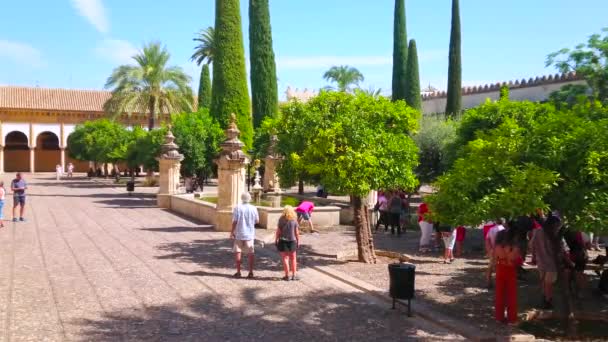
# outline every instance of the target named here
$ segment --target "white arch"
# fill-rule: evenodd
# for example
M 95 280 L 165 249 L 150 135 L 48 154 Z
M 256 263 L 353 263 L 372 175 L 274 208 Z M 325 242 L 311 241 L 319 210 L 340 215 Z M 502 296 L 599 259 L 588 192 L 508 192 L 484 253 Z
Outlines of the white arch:
M 3 121 L 2 126 L 2 146 L 6 145 L 6 136 L 12 132 L 17 131 L 22 133 L 25 134 L 28 140 L 28 144 L 31 144 L 30 130 L 29 123 L 4 123 Z
M 60 142 L 61 138 L 61 128 L 60 124 L 33 124 L 32 127 L 34 138 L 31 142 L 30 144 L 32 147 L 36 147 L 36 145 L 37 139 L 40 134 L 44 132 L 50 132 L 55 134 L 59 140 Z
M 68 138 L 75 130 L 76 125 L 72 124 L 64 124 L 64 126 L 63 133 L 64 133 L 63 137 L 62 146 L 67 148 L 67 140 Z

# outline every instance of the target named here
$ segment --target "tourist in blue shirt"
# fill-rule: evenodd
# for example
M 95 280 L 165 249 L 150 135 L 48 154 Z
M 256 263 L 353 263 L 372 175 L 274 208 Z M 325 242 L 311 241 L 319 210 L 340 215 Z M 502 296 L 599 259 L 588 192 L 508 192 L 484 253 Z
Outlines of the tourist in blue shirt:
M 11 183 L 11 189 L 13 192 L 14 205 L 13 206 L 13 222 L 17 222 L 16 210 L 17 206 L 20 206 L 20 214 L 19 221 L 25 221 L 23 216 L 24 212 L 26 195 L 25 196 L 25 191 L 27 188 L 27 183 L 22 177 L 21 173 L 17 173 L 15 179 Z
M 235 254 L 237 272 L 233 276 L 240 279 L 241 275 L 241 256 L 244 251 L 248 255 L 249 273 L 247 278 L 253 278 L 254 254 L 255 224 L 259 223 L 259 215 L 256 207 L 250 204 L 251 200 L 251 196 L 247 191 L 241 195 L 242 204 L 237 205 L 233 210 L 231 238 L 234 239 L 233 250 Z

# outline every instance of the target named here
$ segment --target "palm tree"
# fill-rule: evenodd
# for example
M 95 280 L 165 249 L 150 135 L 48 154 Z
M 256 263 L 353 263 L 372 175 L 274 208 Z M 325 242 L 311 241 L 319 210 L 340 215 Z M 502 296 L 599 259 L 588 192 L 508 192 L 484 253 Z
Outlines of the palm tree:
M 104 105 L 104 110 L 113 117 L 125 112 L 129 115 L 135 111 L 148 113 L 148 126 L 150 131 L 154 128 L 156 116 L 160 114 L 167 114 L 188 111 L 192 111 L 193 105 L 193 93 L 189 84 L 192 79 L 178 66 L 166 66 L 171 54 L 158 42 L 153 42 L 145 45 L 141 51 L 132 58 L 136 61 L 136 65 L 122 65 L 114 69 L 112 73 L 105 83 L 105 89 L 112 89 L 111 97 Z
M 200 30 L 197 37 L 193 38 L 193 40 L 201 43 L 195 47 L 195 53 L 191 56 L 191 60 L 196 62 L 200 66 L 207 59 L 207 64 L 211 64 L 213 62 L 213 58 L 215 54 L 215 46 L 214 41 L 215 33 L 213 27 L 208 27 L 208 28 Z
M 344 92 L 350 91 L 352 85 L 356 85 L 360 82 L 364 80 L 363 75 L 355 68 L 344 65 L 342 66 L 334 66 L 329 69 L 323 76 L 324 79 L 333 82 L 337 83 L 338 89 L 339 91 Z

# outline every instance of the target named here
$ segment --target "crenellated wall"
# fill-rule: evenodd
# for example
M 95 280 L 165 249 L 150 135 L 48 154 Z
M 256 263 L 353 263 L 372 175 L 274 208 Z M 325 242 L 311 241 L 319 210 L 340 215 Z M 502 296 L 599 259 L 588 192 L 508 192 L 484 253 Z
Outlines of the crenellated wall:
M 471 87 L 464 87 L 462 90 L 463 97 L 462 101 L 463 105 L 463 109 L 471 108 L 483 103 L 486 99 L 499 100 L 500 88 L 505 85 L 509 87 L 509 98 L 516 101 L 542 101 L 547 100 L 551 93 L 558 90 L 562 87 L 569 84 L 585 84 L 585 81 L 574 73 L 559 74 L 519 80 Z M 447 93 L 444 91 L 423 95 L 423 114 L 443 113 L 445 110 Z

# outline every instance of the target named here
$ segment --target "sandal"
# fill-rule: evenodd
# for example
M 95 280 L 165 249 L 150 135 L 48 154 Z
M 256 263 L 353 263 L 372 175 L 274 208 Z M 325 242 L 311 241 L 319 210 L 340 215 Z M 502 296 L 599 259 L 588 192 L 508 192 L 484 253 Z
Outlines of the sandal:
M 235 278 L 240 278 L 242 277 L 241 272 L 237 272 L 232 276 Z
M 254 275 L 253 272 L 249 272 L 248 276 L 246 277 L 249 279 L 254 279 Z
M 288 277 L 287 275 L 283 277 L 282 280 L 287 281 L 289 281 L 289 275 Z

